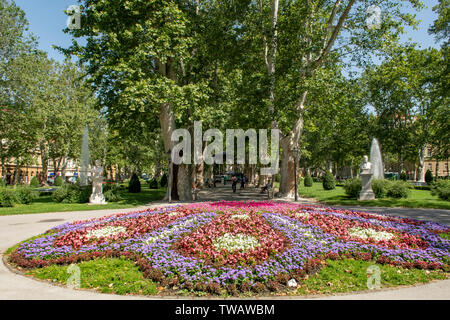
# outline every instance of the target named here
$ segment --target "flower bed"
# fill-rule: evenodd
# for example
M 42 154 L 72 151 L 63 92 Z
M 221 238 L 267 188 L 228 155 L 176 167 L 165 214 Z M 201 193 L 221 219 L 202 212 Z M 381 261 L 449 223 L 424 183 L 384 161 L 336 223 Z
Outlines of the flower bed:
M 326 259 L 354 258 L 412 268 L 448 270 L 450 258 L 450 242 L 437 234 L 450 231 L 448 227 L 440 224 L 354 211 L 274 202 L 217 202 L 190 204 L 117 215 L 65 224 L 51 229 L 42 237 L 22 244 L 10 257 L 11 261 L 24 268 L 44 267 L 53 264 L 65 264 L 97 258 L 122 255 L 135 260 L 145 276 L 159 282 L 164 286 L 219 293 L 225 290 L 232 294 L 246 291 L 261 292 L 268 291 L 289 290 L 293 283 L 301 282 L 306 274 L 318 271 Z

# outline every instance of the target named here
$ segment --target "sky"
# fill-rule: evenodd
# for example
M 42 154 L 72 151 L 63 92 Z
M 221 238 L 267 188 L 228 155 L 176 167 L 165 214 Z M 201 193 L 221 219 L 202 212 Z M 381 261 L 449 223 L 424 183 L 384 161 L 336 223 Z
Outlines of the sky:
M 70 5 L 75 5 L 79 2 L 75 0 L 15 0 L 16 4 L 26 13 L 26 17 L 30 24 L 29 28 L 32 33 L 38 37 L 39 43 L 39 48 L 44 51 L 48 52 L 49 57 L 59 61 L 63 60 L 65 57 L 56 50 L 52 48 L 52 45 L 67 47 L 71 44 L 71 36 L 62 32 L 66 25 L 67 17 L 64 12 Z M 407 34 L 402 36 L 402 40 L 406 42 L 410 37 L 412 41 L 416 42 L 423 48 L 434 47 L 438 48 L 440 46 L 435 43 L 433 37 L 429 35 L 427 31 L 430 25 L 437 19 L 437 15 L 432 11 L 432 7 L 437 4 L 437 0 L 423 0 L 424 4 L 428 7 L 417 14 L 417 19 L 421 20 L 419 31 L 411 28 L 406 28 Z

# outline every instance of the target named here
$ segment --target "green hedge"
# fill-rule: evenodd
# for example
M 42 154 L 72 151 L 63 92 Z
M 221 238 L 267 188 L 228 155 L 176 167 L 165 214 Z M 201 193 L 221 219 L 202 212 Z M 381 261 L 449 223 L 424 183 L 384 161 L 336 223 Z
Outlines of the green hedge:
M 372 189 L 374 193 L 376 198 L 392 197 L 393 198 L 407 198 L 410 194 L 409 189 L 413 188 L 411 184 L 401 180 L 397 181 L 384 180 L 372 179 Z M 345 192 L 349 197 L 358 199 L 362 186 L 361 178 L 356 178 L 354 179 L 345 180 L 344 187 Z
M 166 173 L 164 173 L 161 178 L 160 181 L 160 183 L 159 183 L 161 187 L 166 187 L 168 183 L 168 178 Z
M 353 179 L 349 179 L 345 181 L 343 187 L 345 191 L 345 192 L 349 197 L 358 199 L 362 188 L 362 182 L 360 178 L 355 178 Z
M 425 181 L 427 184 L 431 184 L 433 182 L 434 178 L 432 172 L 429 170 L 427 170 L 425 176 Z
M 74 184 L 65 184 L 59 189 L 55 191 L 52 195 L 52 201 L 59 203 L 85 203 L 89 202 L 89 198 L 92 192 L 92 185 L 85 186 L 81 186 Z
M 128 191 L 131 193 L 140 193 L 141 191 L 141 184 L 138 177 L 136 173 L 134 173 L 131 178 L 129 182 L 129 184 Z
M 307 187 L 311 187 L 313 186 L 313 182 L 312 177 L 308 174 L 306 174 L 304 181 L 304 186 Z
M 432 195 L 437 195 L 440 199 L 448 201 L 450 201 L 450 180 L 447 180 L 439 179 L 432 185 L 432 189 L 431 191 Z
M 323 188 L 326 190 L 331 190 L 335 189 L 335 180 L 333 175 L 331 172 L 327 171 L 324 177 L 323 182 Z
M 63 180 L 61 176 L 57 176 L 55 179 L 54 184 L 56 186 L 62 186 L 63 184 Z
M 114 184 L 105 184 L 103 188 L 103 193 L 106 201 L 109 202 L 116 202 L 121 200 L 122 199 L 120 195 L 122 188 L 120 185 Z
M 37 188 L 40 186 L 39 182 L 36 176 L 35 176 L 31 179 L 30 183 L 30 187 Z
M 30 204 L 39 197 L 38 192 L 29 187 L 18 187 L 14 189 L 8 188 L 0 188 L 0 207 L 12 207 L 16 204 Z

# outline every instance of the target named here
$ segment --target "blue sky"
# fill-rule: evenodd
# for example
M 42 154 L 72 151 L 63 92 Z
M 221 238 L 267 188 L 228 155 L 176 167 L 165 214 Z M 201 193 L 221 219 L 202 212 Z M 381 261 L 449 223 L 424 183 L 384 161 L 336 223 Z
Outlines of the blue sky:
M 68 47 L 71 42 L 71 37 L 61 31 L 66 27 L 67 17 L 64 12 L 68 6 L 79 3 L 75 0 L 15 0 L 18 6 L 25 11 L 27 19 L 30 24 L 30 31 L 39 38 L 39 45 L 40 49 L 47 51 L 50 57 L 60 61 L 63 59 L 64 56 L 50 46 L 57 45 L 63 47 Z M 438 16 L 430 9 L 437 3 L 437 0 L 427 0 L 423 1 L 428 8 L 426 8 L 416 15 L 421 21 L 419 30 L 407 29 L 407 34 L 402 37 L 403 40 L 410 38 L 415 42 L 419 43 L 422 48 L 433 47 L 438 47 L 432 36 L 428 35 L 427 31 L 429 27 Z

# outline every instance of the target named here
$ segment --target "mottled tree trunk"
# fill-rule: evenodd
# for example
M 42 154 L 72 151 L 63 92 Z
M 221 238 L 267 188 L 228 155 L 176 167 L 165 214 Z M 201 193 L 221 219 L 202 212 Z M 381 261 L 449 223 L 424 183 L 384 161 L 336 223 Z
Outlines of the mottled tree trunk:
M 42 183 L 45 185 L 48 185 L 48 181 L 47 183 L 48 177 L 48 162 L 49 158 L 48 153 L 48 147 L 46 143 L 44 142 L 43 141 L 40 145 L 40 150 L 42 166 L 42 171 L 43 179 Z
M 418 174 L 418 181 L 421 182 L 425 182 L 425 172 L 424 168 L 425 164 L 425 147 L 421 147 L 419 151 L 419 155 Z
M 298 147 L 299 149 L 299 144 L 303 129 L 303 115 L 304 107 L 306 102 L 307 92 L 305 91 L 302 96 L 302 97 L 297 106 L 298 113 L 298 117 L 294 124 L 291 132 L 286 136 L 282 138 L 280 142 L 280 146 L 282 150 L 282 157 L 280 173 L 281 175 L 280 184 L 280 188 L 277 196 L 282 197 L 293 197 L 295 192 L 294 167 L 294 161 L 293 148 Z

